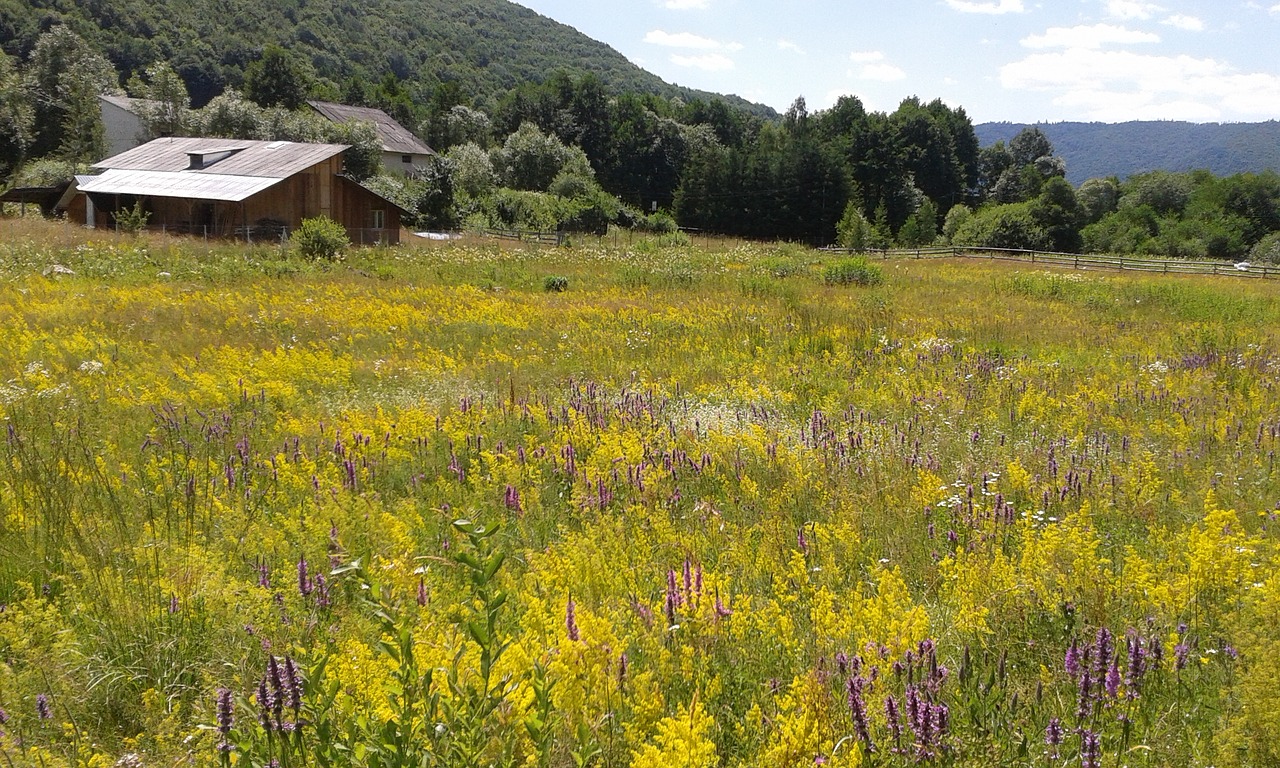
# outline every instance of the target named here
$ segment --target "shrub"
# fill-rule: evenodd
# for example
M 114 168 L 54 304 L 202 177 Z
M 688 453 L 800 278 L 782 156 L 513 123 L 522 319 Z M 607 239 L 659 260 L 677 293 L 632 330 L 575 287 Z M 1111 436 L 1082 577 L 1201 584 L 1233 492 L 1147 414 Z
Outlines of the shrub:
M 135 234 L 143 230 L 146 226 L 150 217 L 150 212 L 143 210 L 141 201 L 137 201 L 132 208 L 121 209 L 115 213 L 115 221 L 118 231 L 129 234 Z
M 828 265 L 824 271 L 824 282 L 828 285 L 848 285 L 853 284 L 867 286 L 880 285 L 883 281 L 883 272 L 878 266 L 871 264 L 865 257 L 853 257 L 840 260 Z
M 569 285 L 569 279 L 564 276 L 547 276 L 544 280 L 544 290 L 547 292 L 563 292 L 567 290 Z
M 1273 232 L 1262 238 L 1250 251 L 1250 257 L 1251 261 L 1273 264 L 1280 264 L 1280 232 Z
M 326 216 L 319 216 L 303 220 L 300 226 L 292 235 L 290 239 L 301 255 L 313 260 L 337 260 L 350 243 L 345 229 L 342 225 Z

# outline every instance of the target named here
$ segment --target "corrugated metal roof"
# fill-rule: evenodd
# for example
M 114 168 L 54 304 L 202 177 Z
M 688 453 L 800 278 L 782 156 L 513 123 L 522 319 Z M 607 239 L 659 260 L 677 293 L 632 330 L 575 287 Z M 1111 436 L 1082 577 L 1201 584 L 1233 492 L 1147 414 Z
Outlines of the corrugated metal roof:
M 367 122 L 374 124 L 384 151 L 403 154 L 435 154 L 433 150 L 382 110 L 374 108 L 356 107 L 329 102 L 310 101 L 308 103 L 323 116 L 334 123 Z
M 207 165 L 204 169 L 189 172 L 227 176 L 265 177 L 279 179 L 289 177 L 338 154 L 347 149 L 349 145 L 230 140 L 223 138 L 190 138 L 170 137 L 157 139 L 97 163 L 92 167 L 106 169 L 170 172 L 186 171 L 190 163 L 189 153 L 201 154 L 234 147 L 242 149 L 229 157 Z
M 81 192 L 240 202 L 280 182 L 281 178 L 228 175 L 197 171 L 157 171 L 111 169 L 98 176 L 77 176 L 78 187 Z

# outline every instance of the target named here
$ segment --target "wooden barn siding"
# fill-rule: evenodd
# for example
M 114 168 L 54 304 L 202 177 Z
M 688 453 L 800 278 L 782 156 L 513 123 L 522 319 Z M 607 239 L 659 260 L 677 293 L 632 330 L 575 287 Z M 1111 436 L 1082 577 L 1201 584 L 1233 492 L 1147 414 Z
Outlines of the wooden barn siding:
M 326 215 L 342 224 L 356 242 L 369 242 L 374 210 L 384 210 L 384 242 L 398 243 L 400 238 L 401 214 L 398 208 L 357 184 L 339 176 L 342 157 L 336 156 L 309 168 L 240 203 L 153 197 L 144 199 L 144 206 L 151 214 L 148 226 L 200 234 L 207 224 L 212 235 L 227 235 L 264 221 L 281 222 L 291 229 L 298 227 L 304 218 Z M 70 221 L 83 224 L 85 216 L 85 194 L 75 196 L 66 213 Z M 115 227 L 110 205 L 96 207 L 95 226 L 107 229 Z M 212 216 L 208 217 L 202 206 L 212 205 Z M 132 204 L 133 197 L 119 201 L 126 207 Z
M 373 225 L 373 210 L 382 210 L 384 214 L 384 226 L 382 240 L 389 244 L 397 244 L 400 240 L 401 216 L 400 209 L 346 178 L 338 177 L 335 192 L 335 209 L 339 212 L 334 218 L 346 228 L 355 242 L 368 242 L 371 235 L 368 231 Z M 363 232 L 364 240 L 360 239 Z

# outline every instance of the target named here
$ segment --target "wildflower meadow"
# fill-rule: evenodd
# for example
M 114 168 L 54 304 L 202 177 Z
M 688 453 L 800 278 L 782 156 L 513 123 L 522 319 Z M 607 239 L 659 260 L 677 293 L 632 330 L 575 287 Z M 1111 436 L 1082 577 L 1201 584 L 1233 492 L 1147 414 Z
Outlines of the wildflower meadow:
M 340 261 L 309 262 L 281 248 L 122 237 L 23 220 L 0 223 L 0 764 L 54 768 L 125 766 L 678 766 L 1266 766 L 1280 764 L 1280 472 L 1280 284 L 1243 279 L 1060 271 L 966 259 L 860 261 L 788 245 L 631 243 L 524 249 L 469 242 L 353 251 Z

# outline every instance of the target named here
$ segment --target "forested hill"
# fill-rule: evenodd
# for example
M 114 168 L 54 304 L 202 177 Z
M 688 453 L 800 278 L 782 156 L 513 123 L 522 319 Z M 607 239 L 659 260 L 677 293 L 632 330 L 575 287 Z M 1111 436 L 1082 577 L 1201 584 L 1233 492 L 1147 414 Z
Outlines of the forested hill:
M 109 58 L 124 80 L 157 60 L 168 60 L 183 77 L 197 107 L 241 80 L 245 68 L 266 44 L 281 45 L 310 62 L 319 81 L 328 83 L 339 100 L 352 83 L 378 82 L 390 71 L 402 80 L 424 102 L 441 82 L 453 82 L 473 102 L 480 106 L 523 82 L 540 82 L 557 71 L 598 76 L 610 90 L 705 99 L 712 95 L 669 84 L 630 62 L 617 51 L 566 26 L 507 0 L 74 0 L 0 0 L 0 46 L 9 54 L 25 59 L 40 33 L 60 20 Z M 724 96 L 732 104 L 763 116 L 777 116 L 771 108 Z
M 1088 179 L 1116 176 L 1122 179 L 1144 171 L 1164 170 L 1177 172 L 1206 169 L 1219 176 L 1280 169 L 1280 122 L 1225 124 L 1201 124 L 1171 121 L 1129 122 L 1116 124 L 1067 122 L 1035 125 L 1048 137 L 1057 154 L 1066 160 L 1068 180 L 1077 185 Z M 974 127 L 980 143 L 984 147 L 999 141 L 1008 142 L 1027 125 L 1011 123 L 984 123 Z

